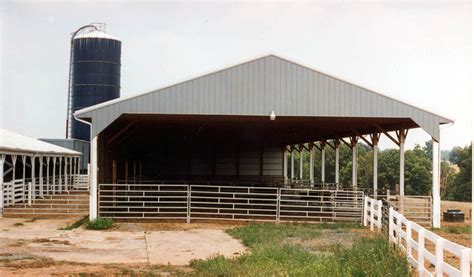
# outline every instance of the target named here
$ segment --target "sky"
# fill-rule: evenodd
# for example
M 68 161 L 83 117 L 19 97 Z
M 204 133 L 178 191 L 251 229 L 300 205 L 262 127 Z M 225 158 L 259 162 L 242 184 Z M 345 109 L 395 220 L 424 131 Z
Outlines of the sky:
M 228 2 L 101 1 L 7 1 L 0 1 L 0 127 L 33 137 L 63 138 L 65 134 L 69 65 L 70 33 L 83 25 L 93 22 L 107 23 L 107 32 L 122 39 L 121 96 L 128 96 L 158 88 L 162 86 L 272 52 L 305 64 L 311 67 L 455 120 L 454 125 L 441 128 L 441 149 L 469 144 L 472 138 L 472 46 L 471 3 L 467 1 L 429 2 L 400 2 L 394 1 L 372 2 Z M 406 143 L 407 149 L 431 139 L 421 128 L 409 131 Z M 389 139 L 382 138 L 380 148 L 396 147 Z

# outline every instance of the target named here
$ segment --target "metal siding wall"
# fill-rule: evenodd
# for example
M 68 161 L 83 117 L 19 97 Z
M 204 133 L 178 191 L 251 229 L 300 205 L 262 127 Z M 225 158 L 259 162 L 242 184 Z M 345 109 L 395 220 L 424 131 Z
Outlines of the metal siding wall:
M 439 123 L 448 121 L 435 115 L 370 91 L 274 56 L 269 56 L 246 63 L 149 93 L 107 106 L 84 114 L 80 117 L 93 117 L 93 134 L 97 134 L 117 118 L 121 113 L 143 113 L 141 112 L 173 114 L 258 115 L 267 116 L 273 109 L 278 116 L 342 116 L 365 117 L 410 117 L 426 131 L 437 138 L 439 133 Z
M 276 147 L 265 147 L 263 154 L 263 175 L 266 176 L 283 176 L 283 164 L 282 151 L 280 148 Z

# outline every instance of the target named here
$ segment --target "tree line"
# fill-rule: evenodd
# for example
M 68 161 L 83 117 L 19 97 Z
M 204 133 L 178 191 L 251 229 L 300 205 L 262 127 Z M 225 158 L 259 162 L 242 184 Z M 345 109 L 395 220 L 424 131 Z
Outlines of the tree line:
M 455 147 L 448 151 L 442 151 L 441 172 L 440 184 L 441 188 L 441 196 L 443 200 L 471 201 L 472 179 L 472 145 L 461 147 Z M 432 186 L 432 141 L 427 141 L 424 146 L 416 145 L 413 149 L 405 151 L 405 195 L 430 195 Z M 399 176 L 399 149 L 387 149 L 379 151 L 378 158 L 378 189 L 384 192 L 389 189 L 393 193 L 398 192 Z M 372 148 L 364 144 L 359 143 L 357 149 L 357 161 L 358 187 L 371 192 L 373 185 L 373 152 Z M 352 183 L 352 149 L 341 145 L 340 150 L 340 186 L 345 187 L 350 187 Z M 335 152 L 332 148 L 325 146 L 325 182 L 330 183 L 335 181 Z M 315 182 L 321 182 L 321 151 L 315 151 Z M 309 179 L 309 152 L 303 151 L 303 179 Z M 295 176 L 299 176 L 299 153 L 295 151 Z

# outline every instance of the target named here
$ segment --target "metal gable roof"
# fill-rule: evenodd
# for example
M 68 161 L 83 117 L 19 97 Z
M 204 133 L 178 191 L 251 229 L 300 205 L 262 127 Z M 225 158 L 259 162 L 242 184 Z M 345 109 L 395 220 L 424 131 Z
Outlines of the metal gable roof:
M 351 117 L 410 118 L 435 139 L 439 141 L 439 125 L 454 122 L 449 119 L 353 84 L 272 54 L 168 86 L 140 95 L 117 99 L 86 108 L 76 112 L 78 118 L 90 118 L 92 122 L 92 136 L 98 134 L 122 114 L 144 114 L 148 113 L 167 114 L 244 115 L 268 116 L 273 110 L 279 116 Z

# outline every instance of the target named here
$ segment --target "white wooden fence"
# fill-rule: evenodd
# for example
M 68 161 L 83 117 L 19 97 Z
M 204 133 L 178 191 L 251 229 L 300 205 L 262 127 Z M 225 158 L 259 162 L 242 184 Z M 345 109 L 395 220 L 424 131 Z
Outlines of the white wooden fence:
M 66 192 L 72 189 L 89 189 L 89 179 L 88 175 L 57 176 L 43 177 L 41 181 L 39 177 L 34 179 L 34 186 L 31 178 L 24 179 L 18 179 L 3 183 L 0 189 L 3 189 L 4 197 L 4 207 L 12 206 L 19 203 L 28 203 L 28 205 L 34 204 L 37 198 L 42 198 L 45 196 Z
M 424 228 L 418 224 L 407 219 L 400 213 L 396 211 L 393 207 L 389 207 L 388 224 L 389 241 L 399 246 L 406 255 L 408 260 L 413 267 L 416 268 L 420 276 L 456 276 L 465 277 L 470 276 L 471 262 L 472 262 L 471 249 L 452 242 Z M 383 202 L 366 197 L 364 203 L 364 214 L 363 218 L 364 226 L 371 225 L 371 231 L 375 225 L 380 231 L 383 223 L 377 218 L 382 218 L 381 206 Z M 451 254 L 452 259 L 446 260 L 446 252 Z

